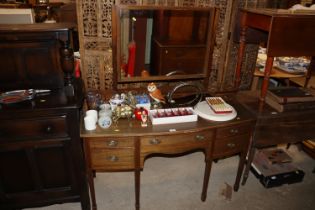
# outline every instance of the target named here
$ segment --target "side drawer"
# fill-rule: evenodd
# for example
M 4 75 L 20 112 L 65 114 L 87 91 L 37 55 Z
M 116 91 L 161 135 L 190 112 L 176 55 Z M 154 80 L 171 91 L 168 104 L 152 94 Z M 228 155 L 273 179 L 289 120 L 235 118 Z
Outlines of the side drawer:
M 217 132 L 216 138 L 223 138 L 235 136 L 240 135 L 251 132 L 252 127 L 249 123 L 245 123 L 247 124 L 244 124 L 232 126 L 221 128 L 218 129 Z
M 9 141 L 6 139 L 17 139 L 21 140 L 26 139 L 30 139 L 34 140 L 39 139 L 55 138 L 60 137 L 65 137 L 69 136 L 67 127 L 66 116 L 62 115 L 62 116 L 45 117 L 39 118 L 41 117 L 35 118 L 25 119 L 5 120 L 1 121 L 0 126 L 0 142 L 5 141 Z
M 141 153 L 147 154 L 163 152 L 164 153 L 174 154 L 175 153 L 188 151 L 193 149 L 204 148 L 208 148 L 209 144 L 213 137 L 213 130 L 208 130 L 210 131 L 205 131 L 192 133 L 169 135 L 153 136 L 149 136 L 141 137 Z
M 217 138 L 214 144 L 214 148 L 213 157 L 216 158 L 232 155 L 233 155 L 247 149 L 250 139 L 250 133 L 234 137 L 218 139 Z
M 94 170 L 103 170 L 107 171 L 116 170 L 121 170 L 134 169 L 135 166 L 134 161 L 134 149 L 91 149 L 90 153 L 91 155 L 91 168 Z
M 131 138 L 119 137 L 113 137 L 101 138 L 103 137 L 96 138 L 92 137 L 94 138 L 87 138 L 85 139 L 89 141 L 90 148 L 92 149 L 96 149 L 115 148 L 134 148 L 134 138 L 130 137 Z

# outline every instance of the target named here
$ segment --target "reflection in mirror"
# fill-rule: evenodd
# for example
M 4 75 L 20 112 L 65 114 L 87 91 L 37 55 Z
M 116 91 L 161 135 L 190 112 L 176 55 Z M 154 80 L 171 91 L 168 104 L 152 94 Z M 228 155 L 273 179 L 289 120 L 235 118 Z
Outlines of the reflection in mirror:
M 116 6 L 113 18 L 117 26 L 113 26 L 117 33 L 117 38 L 113 39 L 116 55 L 115 63 L 118 77 L 118 82 L 131 81 L 138 78 L 138 81 L 159 79 L 185 78 L 205 78 L 208 70 L 209 58 L 209 54 L 212 49 L 210 43 L 214 36 L 211 32 L 213 26 L 214 14 L 214 8 L 196 8 L 192 9 L 175 7 L 171 8 L 156 7 Z M 142 75 L 146 75 L 146 78 L 139 79 Z

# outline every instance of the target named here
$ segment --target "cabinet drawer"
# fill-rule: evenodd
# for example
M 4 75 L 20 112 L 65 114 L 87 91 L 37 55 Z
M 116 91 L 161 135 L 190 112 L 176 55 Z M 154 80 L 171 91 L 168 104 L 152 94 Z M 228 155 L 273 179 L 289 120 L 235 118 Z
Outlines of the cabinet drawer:
M 204 58 L 199 56 L 204 53 L 205 49 L 203 48 L 167 48 L 162 51 L 163 52 L 161 60 L 161 66 L 160 73 L 165 74 L 169 73 L 176 70 L 182 71 L 186 73 L 187 74 L 194 74 L 197 72 L 201 73 L 203 70 L 204 62 Z
M 90 148 L 93 149 L 97 149 L 114 148 L 134 148 L 134 138 L 130 137 L 131 138 L 118 138 L 120 137 L 104 138 L 100 137 L 98 138 L 87 138 L 85 139 L 89 141 Z
M 163 49 L 163 54 L 165 57 L 165 59 L 185 59 L 200 58 L 200 54 L 201 55 L 205 53 L 205 48 L 203 47 L 195 47 L 197 48 L 189 47 L 168 47 Z
M 38 139 L 64 137 L 68 136 L 66 116 L 55 116 L 57 117 L 41 118 L 24 119 L 6 120 L 2 121 L 0 125 L 0 141 L 7 141 L 7 139 L 30 139 L 34 140 Z
M 240 135 L 251 132 L 252 127 L 248 122 L 247 124 L 243 124 L 235 126 L 226 127 L 222 128 L 219 128 L 217 131 L 217 138 L 223 138 L 235 136 Z
M 168 59 L 169 60 L 165 60 L 162 64 L 161 71 L 163 74 L 166 74 L 176 70 L 182 71 L 186 73 L 187 74 L 201 73 L 202 72 L 203 64 L 203 60 L 201 59 L 188 59 L 184 60 Z
M 213 154 L 214 158 L 215 158 L 232 155 L 240 152 L 247 149 L 249 143 L 250 137 L 250 135 L 249 134 L 245 134 L 236 137 L 228 138 L 217 139 L 214 144 L 214 150 Z
M 90 153 L 91 155 L 91 166 L 93 170 L 109 170 L 107 171 L 116 170 L 123 170 L 132 169 L 135 167 L 134 160 L 134 149 L 91 149 Z
M 141 152 L 146 154 L 163 152 L 164 153 L 169 153 L 169 154 L 188 151 L 189 150 L 200 148 L 205 148 L 209 146 L 209 144 L 213 137 L 213 131 L 203 131 L 203 132 L 172 135 L 151 136 L 141 137 Z

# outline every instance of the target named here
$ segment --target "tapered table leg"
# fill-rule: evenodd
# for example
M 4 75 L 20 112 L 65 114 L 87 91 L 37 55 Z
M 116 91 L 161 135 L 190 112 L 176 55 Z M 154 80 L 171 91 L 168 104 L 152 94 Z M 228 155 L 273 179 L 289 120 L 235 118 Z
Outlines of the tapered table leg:
M 93 171 L 91 168 L 90 161 L 90 152 L 89 145 L 88 141 L 84 141 L 84 146 L 85 158 L 87 177 L 90 191 L 92 206 L 92 210 L 97 210 L 97 208 L 95 194 L 94 180 L 93 180 L 96 174 L 94 169 Z
M 252 146 L 250 149 L 248 157 L 247 162 L 243 176 L 242 183 L 242 185 L 245 185 L 249 174 L 249 172 L 251 165 L 252 162 L 255 154 L 255 148 Z
M 136 169 L 135 172 L 135 209 L 138 210 L 140 209 L 140 169 Z
M 243 151 L 240 156 L 239 164 L 238 167 L 237 174 L 234 186 L 234 191 L 238 191 L 239 187 L 240 180 L 242 176 L 243 171 L 246 159 L 247 151 Z
M 208 186 L 210 175 L 211 170 L 212 160 L 206 160 L 206 163 L 204 177 L 203 186 L 201 198 L 202 201 L 205 201 L 207 196 L 207 192 Z

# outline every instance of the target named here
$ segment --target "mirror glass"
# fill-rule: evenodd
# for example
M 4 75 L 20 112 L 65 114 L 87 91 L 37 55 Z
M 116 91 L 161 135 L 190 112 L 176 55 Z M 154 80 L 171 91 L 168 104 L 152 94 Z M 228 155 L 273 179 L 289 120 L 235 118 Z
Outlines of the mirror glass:
M 212 50 L 211 44 L 214 36 L 212 32 L 213 28 L 214 14 L 214 8 L 191 8 L 169 7 L 144 7 L 116 5 L 113 11 L 113 35 L 114 65 L 116 72 L 118 82 L 147 81 L 181 79 L 197 79 L 205 78 L 207 75 L 211 50 Z

